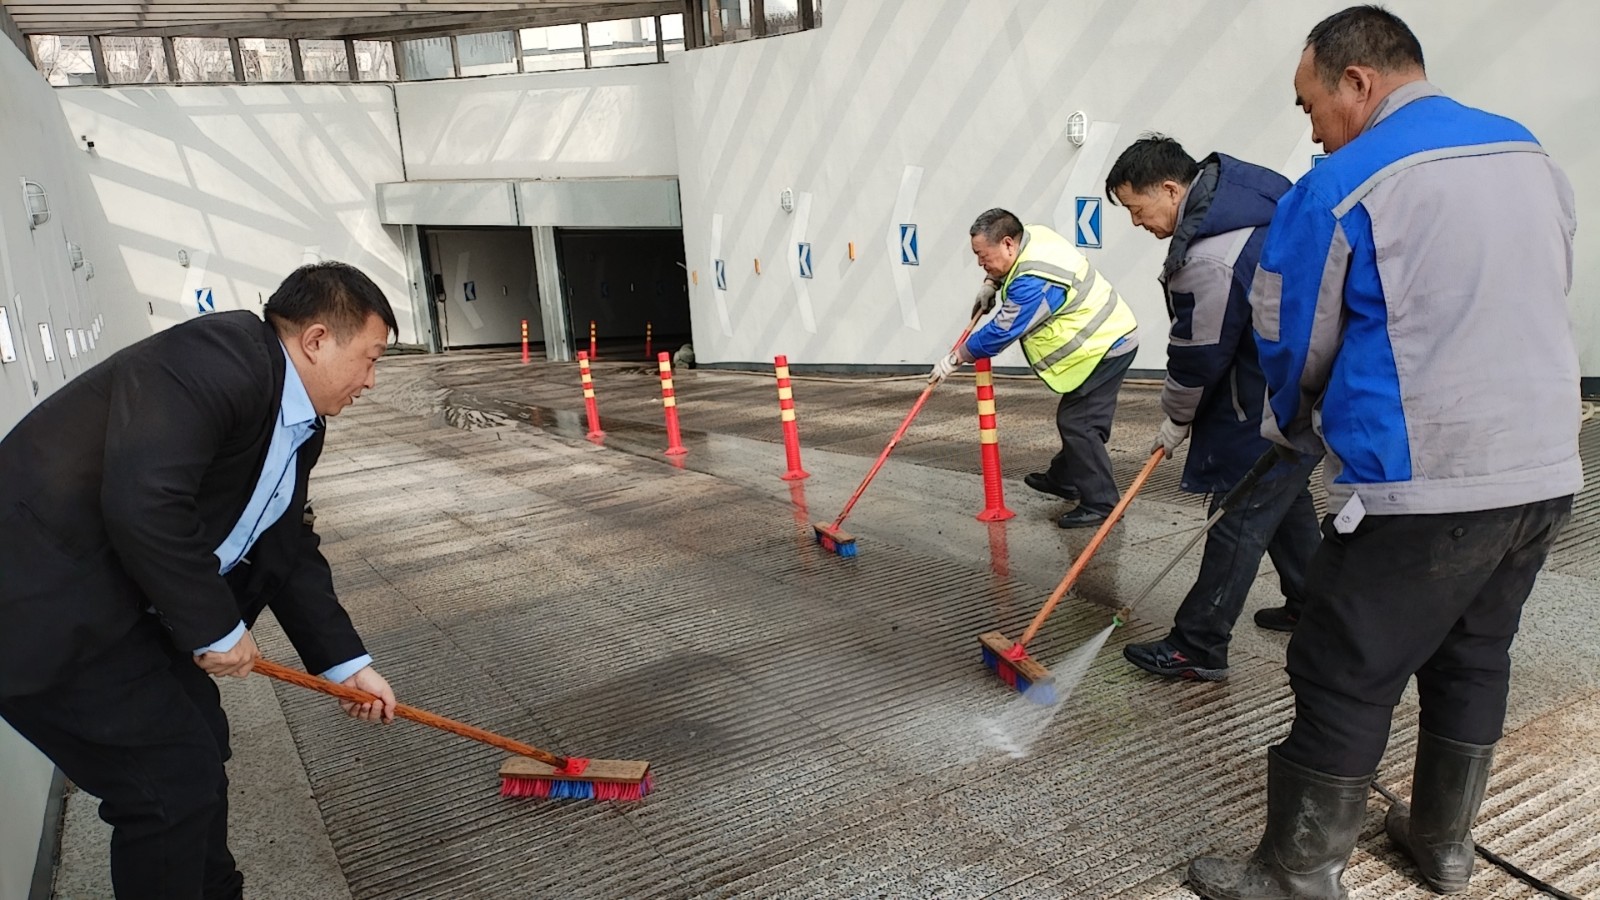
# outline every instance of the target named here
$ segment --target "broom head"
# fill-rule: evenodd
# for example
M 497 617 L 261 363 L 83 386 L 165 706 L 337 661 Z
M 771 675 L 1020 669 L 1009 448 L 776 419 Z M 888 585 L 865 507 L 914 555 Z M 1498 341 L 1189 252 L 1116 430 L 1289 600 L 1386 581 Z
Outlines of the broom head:
M 1053 704 L 1056 699 L 1053 676 L 1047 669 L 1027 654 L 1023 646 L 1015 643 L 998 631 L 993 631 L 979 636 L 983 662 L 1007 684 L 1019 691 L 1029 700 L 1044 705 Z
M 513 797 L 564 798 L 633 801 L 641 800 L 653 787 L 648 761 L 639 761 L 569 758 L 566 768 L 558 768 L 524 756 L 513 755 L 507 758 L 500 769 L 502 796 Z
M 854 536 L 845 531 L 830 524 L 818 522 L 813 524 L 817 542 L 825 549 L 842 557 L 853 557 L 857 556 L 856 540 Z

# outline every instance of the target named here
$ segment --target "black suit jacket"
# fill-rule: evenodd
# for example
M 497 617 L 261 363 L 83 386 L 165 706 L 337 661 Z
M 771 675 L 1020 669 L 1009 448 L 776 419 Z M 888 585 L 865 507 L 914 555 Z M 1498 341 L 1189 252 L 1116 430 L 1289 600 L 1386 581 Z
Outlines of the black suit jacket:
M 214 552 L 235 526 L 259 479 L 279 412 L 287 359 L 274 329 L 248 310 L 214 314 L 178 325 L 126 348 L 65 385 L 22 419 L 0 444 L 0 698 L 45 691 L 119 642 L 152 606 L 177 647 L 190 651 L 221 639 L 242 619 L 250 625 L 269 604 L 310 672 L 321 671 L 366 652 L 334 593 L 330 571 L 304 510 L 308 478 L 324 444 L 321 428 L 299 449 L 294 497 L 287 512 L 258 539 L 244 563 L 223 578 Z

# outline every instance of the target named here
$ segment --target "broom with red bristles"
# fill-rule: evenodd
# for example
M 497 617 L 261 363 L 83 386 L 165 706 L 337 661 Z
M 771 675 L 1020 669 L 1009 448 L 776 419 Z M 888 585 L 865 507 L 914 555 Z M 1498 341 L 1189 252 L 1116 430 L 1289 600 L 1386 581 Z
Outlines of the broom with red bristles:
M 842 557 L 855 557 L 857 553 L 854 536 L 842 529 L 842 524 L 862 494 L 881 468 L 892 451 L 904 435 L 938 383 L 931 380 L 922 392 L 901 424 L 855 491 L 848 500 L 839 514 L 831 523 L 813 523 L 816 541 L 825 549 Z M 973 316 L 952 347 L 952 352 L 964 343 L 981 317 L 981 312 Z
M 1005 682 L 1036 702 L 1049 705 L 1055 702 L 1053 677 L 1047 668 L 1027 654 L 1026 646 L 1036 635 L 1048 617 L 1078 578 L 1130 503 L 1165 455 L 1164 449 L 1158 447 L 1086 547 L 1079 555 L 1019 640 L 1014 643 L 997 630 L 979 635 L 983 662 Z
M 516 754 L 506 760 L 500 769 L 502 796 L 634 801 L 642 799 L 653 787 L 648 762 L 562 757 L 515 740 L 416 708 L 396 703 L 395 714 L 418 723 L 477 741 Z M 347 701 L 364 704 L 378 701 L 375 695 L 261 659 L 254 664 L 253 670 L 269 677 Z

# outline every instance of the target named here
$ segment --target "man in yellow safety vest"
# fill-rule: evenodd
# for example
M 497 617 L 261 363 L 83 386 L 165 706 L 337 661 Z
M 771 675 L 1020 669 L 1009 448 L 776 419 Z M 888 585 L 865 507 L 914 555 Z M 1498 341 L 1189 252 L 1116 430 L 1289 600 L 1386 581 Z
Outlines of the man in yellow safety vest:
M 995 356 L 1018 339 L 1032 371 L 1061 397 L 1056 417 L 1062 445 L 1046 472 L 1028 474 L 1023 481 L 1031 488 L 1078 503 L 1058 519 L 1061 528 L 1095 526 L 1105 520 L 1119 499 L 1106 447 L 1120 386 L 1137 349 L 1137 324 L 1132 311 L 1110 284 L 1069 241 L 1044 225 L 1024 225 L 1013 213 L 997 208 L 981 213 L 969 231 L 973 251 L 988 276 L 974 304 L 974 314 L 991 312 L 998 301 L 999 312 L 933 368 L 929 381 L 940 381 L 964 364 Z

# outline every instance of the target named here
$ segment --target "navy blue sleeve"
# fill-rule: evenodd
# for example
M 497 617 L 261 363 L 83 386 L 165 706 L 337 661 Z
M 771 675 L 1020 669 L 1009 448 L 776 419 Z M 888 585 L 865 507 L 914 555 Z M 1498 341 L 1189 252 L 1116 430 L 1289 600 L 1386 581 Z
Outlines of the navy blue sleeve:
M 1232 367 L 1239 344 L 1250 324 L 1248 303 L 1231 267 L 1216 260 L 1203 258 L 1192 260 L 1175 273 L 1168 285 L 1168 303 L 1171 322 L 1168 346 L 1167 375 L 1161 399 L 1163 410 L 1171 421 L 1184 424 L 1192 422 L 1204 392 L 1223 381 Z

